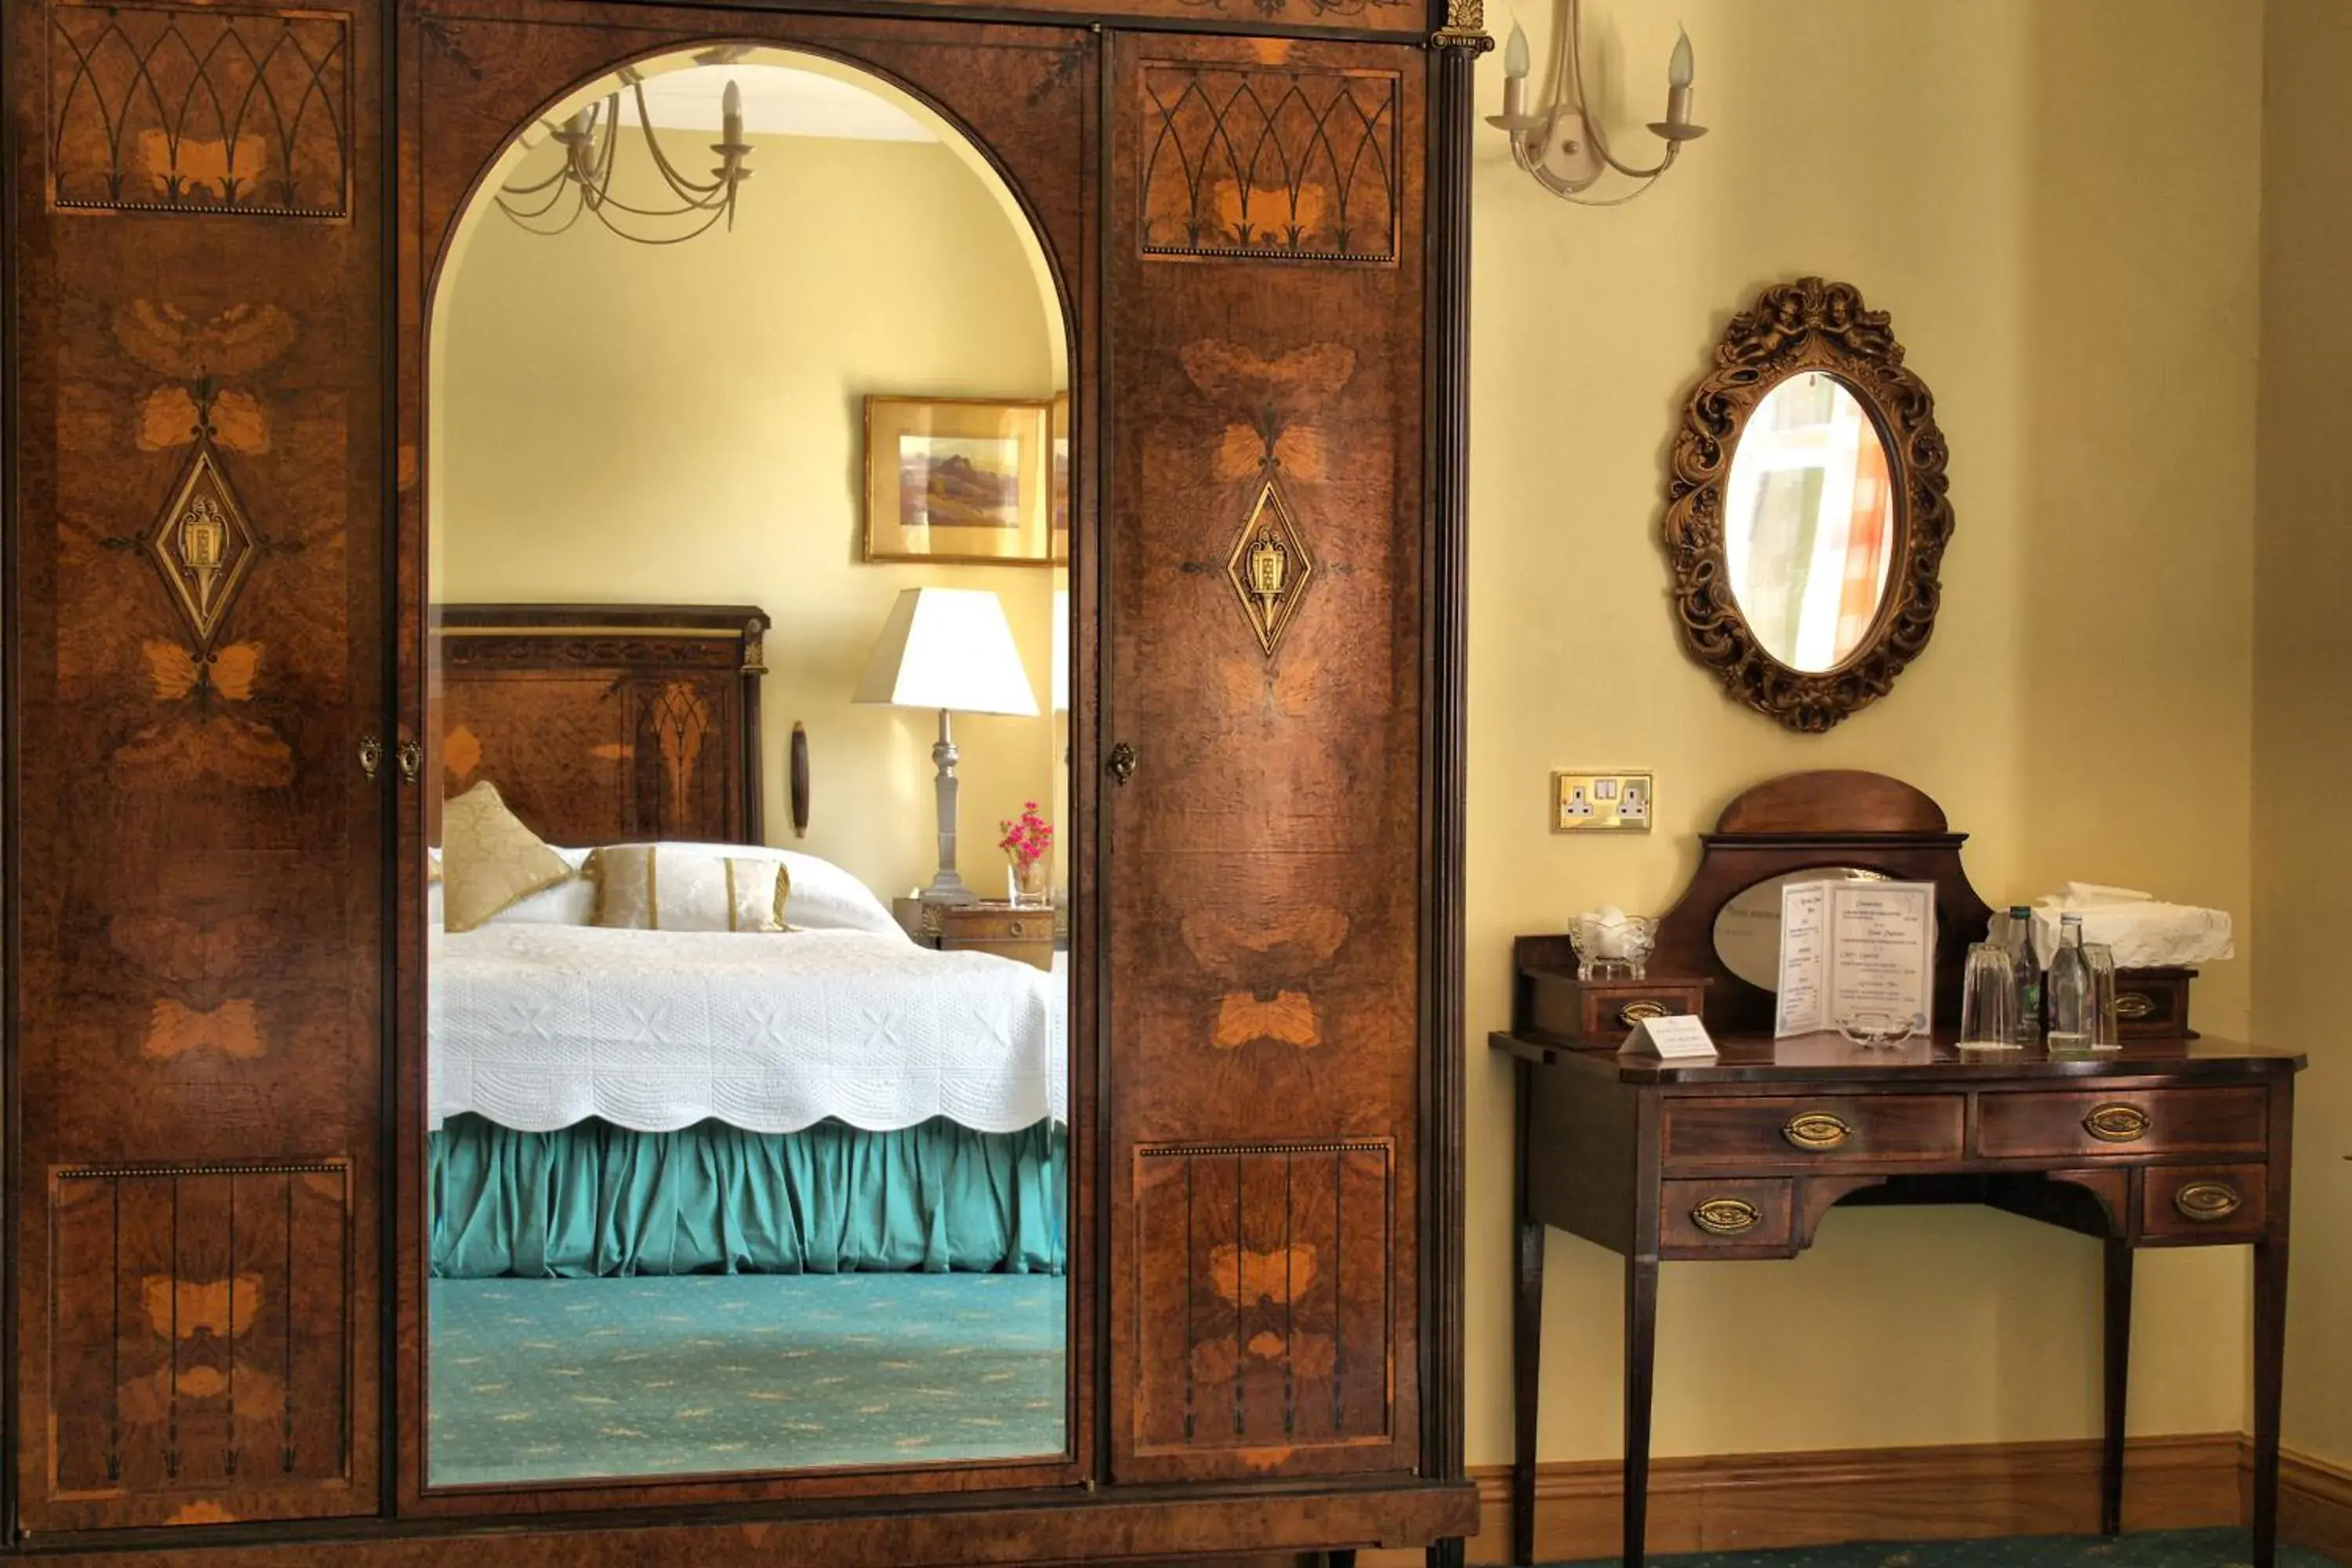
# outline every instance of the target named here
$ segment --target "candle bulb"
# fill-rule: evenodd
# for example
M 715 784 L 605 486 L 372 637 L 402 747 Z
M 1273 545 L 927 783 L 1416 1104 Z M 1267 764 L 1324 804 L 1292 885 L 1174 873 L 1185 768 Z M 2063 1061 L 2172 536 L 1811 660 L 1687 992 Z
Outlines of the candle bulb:
M 732 79 L 726 84 L 722 98 L 722 140 L 730 145 L 740 144 L 742 132 L 741 113 L 741 98 L 739 86 Z
M 1522 26 L 1515 19 L 1506 46 L 1505 63 L 1507 79 L 1513 81 L 1523 80 L 1529 75 L 1531 68 L 1531 52 L 1527 36 Z
M 1524 29 L 1515 19 L 1505 51 L 1506 79 L 1504 91 L 1503 114 L 1494 121 L 1517 133 L 1519 127 L 1514 122 L 1524 121 L 1527 116 L 1528 79 L 1531 67 L 1530 48 Z
M 1675 131 L 1691 127 L 1692 83 L 1695 72 L 1694 52 L 1686 33 L 1678 29 L 1678 40 L 1669 61 L 1669 95 L 1664 124 Z

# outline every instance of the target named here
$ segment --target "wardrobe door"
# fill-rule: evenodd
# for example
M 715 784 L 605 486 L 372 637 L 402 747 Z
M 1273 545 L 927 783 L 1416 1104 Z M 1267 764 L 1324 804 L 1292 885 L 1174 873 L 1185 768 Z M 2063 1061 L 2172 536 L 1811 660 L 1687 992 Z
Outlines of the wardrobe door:
M 1109 981 L 1112 1461 L 1123 1481 L 1412 1468 L 1417 1458 L 1419 902 L 1423 488 L 1423 51 L 1414 47 L 1127 34 L 1116 40 L 1109 280 L 1109 676 L 1106 724 Z
M 369 1512 L 376 1507 L 382 815 L 400 751 L 380 729 L 384 707 L 378 13 L 371 4 L 226 6 L 11 0 L 16 486 L 12 671 L 19 686 L 15 911 L 20 945 L 14 1153 L 20 1518 L 27 1532 Z

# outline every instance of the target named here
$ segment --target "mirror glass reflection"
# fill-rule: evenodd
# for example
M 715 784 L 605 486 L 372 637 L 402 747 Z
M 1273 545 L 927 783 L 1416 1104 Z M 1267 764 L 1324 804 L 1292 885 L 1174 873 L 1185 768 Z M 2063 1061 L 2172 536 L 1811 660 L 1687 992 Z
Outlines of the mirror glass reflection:
M 1741 613 L 1767 653 L 1790 668 L 1811 673 L 1835 668 L 1864 643 L 1885 601 L 1895 545 L 1895 515 L 1889 454 L 1877 424 L 1846 383 L 1824 372 L 1805 372 L 1782 379 L 1759 402 L 1739 436 L 1725 496 L 1725 550 L 1732 590 Z
M 434 1488 L 1050 1458 L 1067 1449 L 1067 363 L 1062 306 L 1036 237 L 980 153 L 916 100 L 834 62 L 778 51 L 733 49 L 649 62 L 584 90 L 518 141 L 467 215 L 435 291 L 429 410 L 428 979 L 426 1482 Z
M 1716 955 L 1735 976 L 1769 992 L 1777 993 L 1779 981 L 1781 890 L 1789 884 L 1829 880 L 1886 880 L 1882 873 L 1853 868 L 1830 866 L 1801 868 L 1751 884 L 1725 902 L 1717 910 L 1712 932 Z

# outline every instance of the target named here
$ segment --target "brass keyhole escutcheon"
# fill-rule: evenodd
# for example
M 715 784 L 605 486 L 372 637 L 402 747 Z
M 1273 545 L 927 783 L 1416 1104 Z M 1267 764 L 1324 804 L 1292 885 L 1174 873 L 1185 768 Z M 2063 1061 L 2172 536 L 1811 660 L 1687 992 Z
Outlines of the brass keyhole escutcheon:
M 1133 776 L 1138 764 L 1138 757 L 1134 747 L 1127 742 L 1121 742 L 1115 744 L 1108 754 L 1107 764 L 1108 770 L 1118 785 L 1124 787 Z
M 424 749 L 421 742 L 412 738 L 401 741 L 394 751 L 402 782 L 405 784 L 414 784 L 420 775 L 424 759 Z
M 363 776 L 370 781 L 374 780 L 380 768 L 383 754 L 383 743 L 380 737 L 371 732 L 362 734 L 357 742 L 357 756 Z
M 2175 1193 L 2174 1205 L 2183 1217 L 2194 1223 L 2212 1223 L 2225 1219 L 2238 1211 L 2243 1202 L 2232 1184 L 2219 1181 L 2199 1181 L 2186 1184 Z
M 1834 1149 L 1845 1143 L 1852 1135 L 1853 1128 L 1837 1116 L 1823 1112 L 1806 1112 L 1793 1118 L 1782 1128 L 1784 1138 L 1797 1148 L 1813 1151 Z
M 1718 1237 L 1734 1237 L 1745 1234 L 1761 1223 L 1762 1215 L 1754 1205 L 1737 1198 L 1718 1197 L 1703 1201 L 1689 1213 L 1693 1223 L 1705 1232 Z
M 2125 1103 L 2111 1103 L 2096 1107 L 2084 1119 L 2083 1126 L 2095 1139 L 2112 1143 L 2123 1143 L 2139 1141 L 2147 1131 L 2152 1121 L 2147 1112 L 2138 1107 Z
M 1642 1023 L 1668 1016 L 1670 1012 L 1664 1005 L 1656 1002 L 1644 1000 L 1628 1003 L 1621 1008 L 1617 1016 L 1620 1024 L 1630 1029 Z
M 2116 1000 L 2116 1012 L 2119 1018 L 2136 1020 L 2147 1018 L 2155 1013 L 2155 1004 L 2147 994 L 2135 992 L 2126 992 L 2119 994 Z

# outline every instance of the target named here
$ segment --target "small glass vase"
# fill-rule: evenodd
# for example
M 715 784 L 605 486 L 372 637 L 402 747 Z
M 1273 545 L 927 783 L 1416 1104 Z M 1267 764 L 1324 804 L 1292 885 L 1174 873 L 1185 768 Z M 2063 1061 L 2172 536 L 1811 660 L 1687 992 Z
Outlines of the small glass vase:
M 1569 935 L 1578 960 L 1578 978 L 1586 981 L 1645 980 L 1647 960 L 1654 947 L 1657 924 L 1655 918 L 1614 914 L 1605 921 L 1593 915 L 1580 916 L 1570 925 Z
M 1030 860 L 1008 858 L 1008 879 L 1010 900 L 1014 905 L 1044 905 L 1050 901 L 1047 864 L 1042 857 Z

